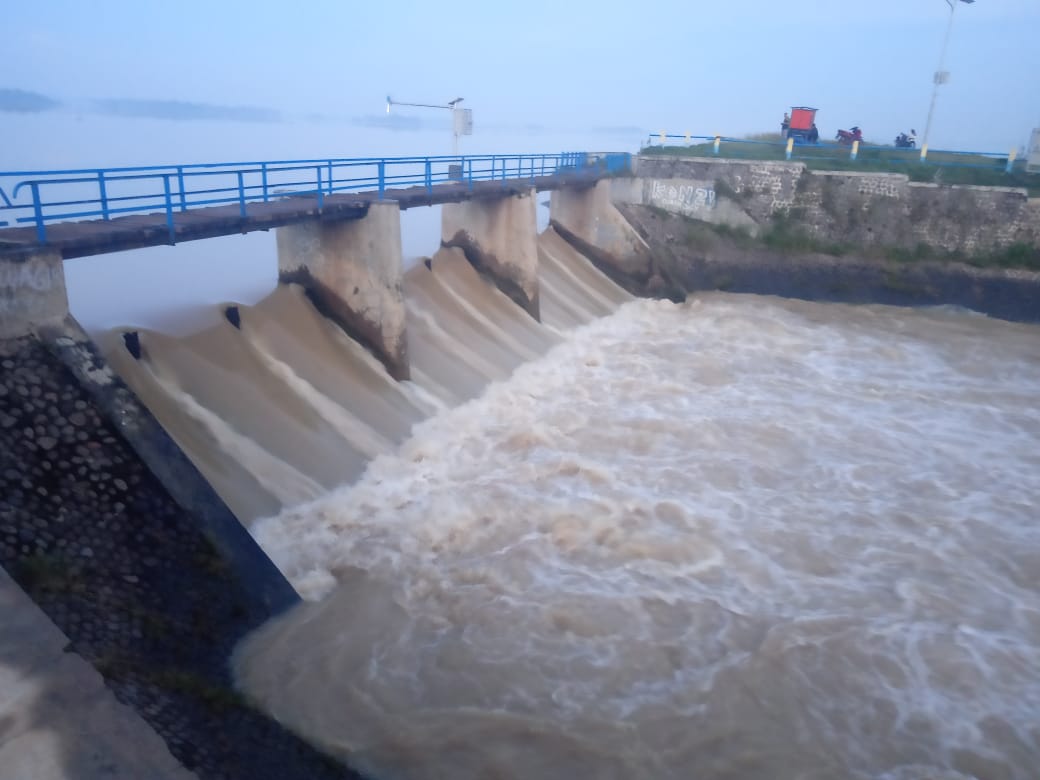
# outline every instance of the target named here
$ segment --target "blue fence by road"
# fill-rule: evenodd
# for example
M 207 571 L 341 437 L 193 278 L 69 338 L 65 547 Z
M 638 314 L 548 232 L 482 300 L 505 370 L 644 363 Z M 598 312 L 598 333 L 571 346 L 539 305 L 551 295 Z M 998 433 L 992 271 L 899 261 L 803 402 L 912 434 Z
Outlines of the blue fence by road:
M 707 152 L 716 156 L 732 158 L 825 160 L 841 163 L 870 160 L 896 164 L 921 164 L 994 170 L 1009 173 L 1019 168 L 1024 169 L 1024 160 L 1016 161 L 1016 151 L 996 152 L 906 148 L 860 143 L 854 146 L 832 142 L 809 144 L 796 142 L 788 146 L 786 141 L 753 140 L 710 135 L 676 134 L 662 132 L 649 135 L 645 147 L 677 147 L 708 146 Z
M 429 192 L 437 184 L 501 180 L 533 179 L 554 174 L 597 170 L 617 174 L 631 169 L 630 153 L 603 153 L 568 152 L 552 154 L 532 154 L 380 158 L 347 158 L 43 171 L 0 172 L 0 228 L 30 224 L 35 226 L 37 243 L 47 243 L 47 223 L 91 219 L 107 220 L 131 214 L 164 212 L 172 242 L 175 214 L 195 208 L 237 204 L 242 217 L 247 217 L 247 205 L 292 196 L 313 196 L 320 208 L 326 197 L 339 193 L 371 192 L 379 200 L 395 189 L 425 187 Z

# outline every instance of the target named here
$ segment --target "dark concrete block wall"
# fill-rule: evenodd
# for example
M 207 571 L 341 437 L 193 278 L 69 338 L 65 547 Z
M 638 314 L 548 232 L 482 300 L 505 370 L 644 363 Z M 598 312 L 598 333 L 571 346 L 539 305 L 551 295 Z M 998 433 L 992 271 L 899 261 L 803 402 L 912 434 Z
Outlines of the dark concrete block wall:
M 0 564 L 72 641 L 69 648 L 97 667 L 118 699 L 134 707 L 166 742 L 173 756 L 203 779 L 353 778 L 359 776 L 323 756 L 241 700 L 232 687 L 228 658 L 238 639 L 297 599 L 293 591 L 158 425 L 106 366 L 73 322 L 47 334 L 0 341 Z M 166 463 L 157 470 L 178 496 L 176 500 L 147 462 Z

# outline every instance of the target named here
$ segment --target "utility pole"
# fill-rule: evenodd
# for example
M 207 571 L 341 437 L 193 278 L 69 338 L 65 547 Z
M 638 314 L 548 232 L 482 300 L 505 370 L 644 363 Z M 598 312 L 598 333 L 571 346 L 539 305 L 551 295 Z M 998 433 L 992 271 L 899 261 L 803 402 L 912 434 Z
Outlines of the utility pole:
M 963 2 L 967 4 L 975 3 L 975 0 L 945 0 L 949 6 L 950 12 L 941 50 L 938 67 L 933 76 L 933 90 L 924 133 L 922 141 L 922 150 L 926 152 L 933 115 L 938 93 L 939 86 L 948 82 L 950 74 L 944 68 L 945 59 L 952 28 L 957 2 Z

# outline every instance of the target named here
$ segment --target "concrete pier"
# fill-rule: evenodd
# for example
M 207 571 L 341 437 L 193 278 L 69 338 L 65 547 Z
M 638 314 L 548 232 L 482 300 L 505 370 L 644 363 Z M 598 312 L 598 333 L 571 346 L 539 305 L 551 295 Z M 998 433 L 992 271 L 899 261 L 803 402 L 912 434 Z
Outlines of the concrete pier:
M 62 258 L 56 251 L 41 251 L 23 258 L 0 258 L 0 339 L 17 338 L 31 333 L 39 326 L 60 323 L 69 313 Z
M 654 262 L 649 247 L 614 205 L 611 191 L 612 181 L 602 180 L 593 186 L 563 188 L 553 191 L 551 196 L 550 221 L 557 231 L 617 281 L 619 276 L 645 286 L 655 274 Z M 644 288 L 633 291 L 645 294 Z
M 540 316 L 538 304 L 536 190 L 532 187 L 524 194 L 444 205 L 442 209 L 442 246 L 461 249 L 471 264 L 481 273 L 491 278 L 499 289 L 537 320 Z
M 320 311 L 339 325 L 349 335 L 370 349 L 386 366 L 393 377 L 400 380 L 409 377 L 405 331 L 405 307 L 402 288 L 402 256 L 399 206 L 395 201 L 372 203 L 365 218 L 351 221 L 326 222 L 316 219 L 279 228 L 277 234 L 280 282 L 300 284 Z

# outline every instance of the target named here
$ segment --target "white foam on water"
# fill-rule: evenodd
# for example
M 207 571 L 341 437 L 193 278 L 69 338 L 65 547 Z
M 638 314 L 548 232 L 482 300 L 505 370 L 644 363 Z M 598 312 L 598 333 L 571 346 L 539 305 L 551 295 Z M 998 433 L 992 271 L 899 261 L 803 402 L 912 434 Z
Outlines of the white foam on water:
M 242 688 L 294 730 L 379 777 L 886 778 L 1033 777 L 1040 760 L 1040 362 L 1040 329 L 957 312 L 815 304 L 712 293 L 683 305 L 638 300 L 586 326 L 476 399 L 418 424 L 398 451 L 374 458 L 359 483 L 254 525 L 255 536 L 310 602 L 263 628 L 240 648 L 235 665 Z

